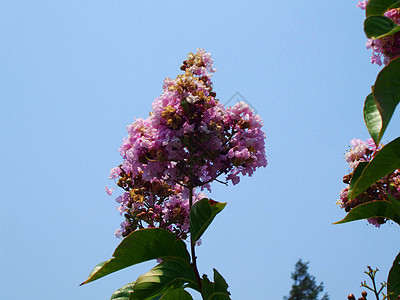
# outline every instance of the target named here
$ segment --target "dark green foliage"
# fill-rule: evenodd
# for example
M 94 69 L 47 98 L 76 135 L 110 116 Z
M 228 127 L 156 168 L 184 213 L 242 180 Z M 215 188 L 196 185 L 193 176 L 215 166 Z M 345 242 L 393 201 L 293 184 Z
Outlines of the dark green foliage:
M 288 297 L 282 298 L 285 300 L 319 300 L 318 296 L 323 290 L 323 283 L 321 283 L 317 286 L 314 276 L 311 276 L 308 272 L 308 266 L 309 262 L 303 263 L 301 259 L 295 264 L 295 272 L 290 276 L 294 281 L 292 288 Z M 329 300 L 329 297 L 327 293 L 320 299 L 323 300 Z
M 389 273 L 388 279 L 387 284 L 388 282 L 387 292 L 389 296 L 388 298 L 391 300 L 398 299 L 399 296 L 400 298 L 400 252 L 397 256 Z

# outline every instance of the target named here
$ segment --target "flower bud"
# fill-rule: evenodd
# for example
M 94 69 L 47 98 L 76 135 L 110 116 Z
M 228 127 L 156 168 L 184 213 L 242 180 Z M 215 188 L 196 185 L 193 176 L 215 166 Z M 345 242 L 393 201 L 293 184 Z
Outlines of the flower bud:
M 364 291 L 363 290 L 362 295 L 365 299 L 367 295 L 367 293 L 368 292 Z

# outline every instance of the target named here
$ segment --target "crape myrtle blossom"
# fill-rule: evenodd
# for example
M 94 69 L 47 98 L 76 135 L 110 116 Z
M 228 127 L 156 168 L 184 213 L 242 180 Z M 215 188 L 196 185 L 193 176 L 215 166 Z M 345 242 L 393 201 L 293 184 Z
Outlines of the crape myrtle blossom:
M 348 193 L 349 187 L 344 188 L 340 193 L 340 199 L 336 202 L 347 212 L 359 205 L 368 202 L 376 200 L 386 200 L 385 191 L 387 191 L 394 197 L 400 200 L 400 168 L 390 174 L 384 177 L 365 191 L 352 200 L 348 200 Z M 359 139 L 353 139 L 351 142 L 352 147 L 350 149 L 345 155 L 346 160 L 349 164 L 350 173 L 343 177 L 343 182 L 349 184 L 355 170 L 360 162 L 369 162 L 379 151 L 382 147 L 377 147 L 372 139 L 369 139 L 365 142 Z M 382 218 L 369 218 L 368 222 L 378 227 L 382 224 L 386 222 L 386 220 Z
M 135 175 L 142 174 L 144 179 L 161 178 L 170 184 L 179 183 L 191 184 L 193 187 L 206 185 L 221 175 L 226 173 L 226 179 L 238 183 L 237 174 L 252 175 L 255 169 L 267 164 L 264 147 L 265 133 L 261 130 L 262 122 L 259 116 L 254 114 L 247 104 L 242 102 L 226 110 L 216 98 L 216 93 L 212 90 L 211 76 L 214 71 L 211 56 L 200 49 L 195 55 L 191 53 L 180 68 L 186 72 L 173 80 L 167 78 L 164 83 L 163 94 L 154 101 L 152 105 L 153 110 L 147 119 L 139 119 L 127 127 L 128 137 L 124 139 L 120 151 L 123 158 L 122 169 L 126 172 Z
M 247 104 L 241 102 L 232 107 L 226 108 L 219 102 L 213 89 L 211 78 L 214 71 L 211 55 L 199 48 L 196 54 L 190 53 L 181 66 L 183 73 L 173 80 L 169 78 L 164 79 L 163 94 L 154 100 L 149 117 L 145 119 L 139 118 L 127 127 L 128 136 L 124 138 L 119 150 L 123 160 L 121 165 L 111 170 L 110 178 L 117 181 L 117 185 L 125 190 L 124 194 L 117 198 L 119 212 L 125 215 L 126 220 L 116 234 L 125 236 L 145 223 L 150 227 L 163 227 L 175 232 L 179 238 L 186 238 L 188 231 L 188 216 L 191 204 L 205 196 L 204 194 L 195 192 L 196 187 L 210 190 L 211 181 L 220 181 L 219 177 L 224 176 L 225 180 L 237 184 L 240 180 L 239 175 L 252 175 L 256 169 L 267 165 L 264 142 L 265 135 L 261 128 L 262 122 L 261 118 L 253 112 Z M 189 190 L 194 191 L 190 200 Z M 111 193 L 112 189 L 106 188 L 107 193 Z
M 120 238 L 126 236 L 130 233 L 138 229 L 149 227 L 154 227 L 163 228 L 175 233 L 178 238 L 182 239 L 186 239 L 189 231 L 189 195 L 187 190 L 182 186 L 177 184 L 171 186 L 164 182 L 156 179 L 149 181 L 145 181 L 140 175 L 134 178 L 122 171 L 119 176 L 117 185 L 123 189 L 124 193 L 115 199 L 118 204 L 117 208 L 121 215 L 125 216 L 125 221 L 121 223 L 121 228 L 116 230 L 115 235 Z M 193 204 L 207 196 L 203 193 L 195 193 L 193 195 Z
M 381 67 L 382 63 L 386 65 L 391 60 L 399 56 L 400 56 L 400 32 L 397 32 L 392 35 L 377 39 L 372 38 L 368 39 L 366 45 L 367 49 L 372 49 L 371 63 L 375 63 Z M 400 8 L 393 8 L 395 9 L 390 9 L 385 12 L 384 16 L 392 20 L 395 24 L 400 25 Z M 360 7 L 361 9 L 365 9 L 369 1 L 359 1 L 356 7 Z
M 361 8 L 363 10 L 365 10 L 367 5 L 367 0 L 362 0 L 364 1 L 358 1 L 358 3 L 356 7 Z

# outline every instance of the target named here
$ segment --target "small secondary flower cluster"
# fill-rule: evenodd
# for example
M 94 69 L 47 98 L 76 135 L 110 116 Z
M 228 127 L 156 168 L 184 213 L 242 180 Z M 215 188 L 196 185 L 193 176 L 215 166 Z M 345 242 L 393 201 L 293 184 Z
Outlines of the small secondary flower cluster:
M 135 230 L 147 227 L 153 228 L 156 227 L 166 229 L 176 234 L 177 238 L 186 239 L 189 231 L 189 200 L 188 190 L 177 184 L 173 185 L 169 185 L 161 180 L 154 179 L 150 181 L 143 180 L 141 175 L 132 178 L 130 174 L 125 173 L 119 165 L 120 174 L 117 185 L 126 191 L 122 195 L 117 197 L 116 201 L 120 205 L 116 208 L 125 216 L 125 221 L 121 223 L 121 228 L 116 230 L 115 234 L 118 238 L 125 237 Z M 206 197 L 205 193 L 198 193 L 194 192 L 192 197 L 193 203 Z M 111 174 L 112 178 L 116 175 Z M 114 172 L 115 168 L 111 171 Z
M 264 143 L 265 135 L 261 129 L 263 120 L 254 113 L 247 104 L 241 102 L 227 109 L 217 99 L 210 79 L 215 71 L 210 54 L 199 48 L 196 54 L 190 53 L 180 69 L 185 72 L 174 80 L 165 78 L 163 88 L 163 94 L 154 100 L 150 116 L 146 119 L 137 119 L 127 127 L 128 135 L 124 140 L 119 150 L 124 160 L 121 165 L 111 170 L 110 178 L 118 181 L 118 185 L 126 191 L 122 196 L 117 198 L 120 212 L 125 214 L 126 219 L 117 235 L 125 236 L 137 228 L 141 228 L 143 221 L 151 227 L 164 227 L 176 233 L 179 238 L 185 238 L 188 232 L 189 198 L 188 190 L 193 191 L 197 187 L 210 189 L 210 183 L 222 175 L 236 185 L 239 181 L 239 174 L 251 176 L 256 168 L 267 165 Z M 193 193 L 193 203 L 205 195 Z
M 340 193 L 340 199 L 336 202 L 347 212 L 359 205 L 370 201 L 387 199 L 384 192 L 387 191 L 394 197 L 400 200 L 400 169 L 398 169 L 383 178 L 375 184 L 371 186 L 365 191 L 352 200 L 348 200 L 348 193 L 349 187 L 344 188 Z M 355 170 L 360 162 L 369 162 L 379 151 L 380 147 L 377 147 L 372 139 L 369 139 L 365 142 L 359 139 L 353 139 L 351 142 L 352 148 L 345 154 L 346 160 L 350 166 L 350 173 L 343 177 L 343 182 L 349 184 Z M 386 222 L 386 220 L 382 218 L 372 218 L 367 220 L 372 224 L 378 227 L 382 224 Z
M 399 56 L 400 56 L 400 32 L 397 32 L 391 35 L 381 38 L 375 39 L 371 38 L 367 41 L 366 45 L 367 49 L 372 49 L 371 63 L 374 63 L 380 66 L 382 65 L 382 56 L 383 58 L 383 64 L 387 64 L 391 60 Z M 396 8 L 388 10 L 383 15 L 392 20 L 395 24 L 400 25 L 400 8 Z M 360 7 L 362 9 L 366 9 L 368 2 L 367 0 L 357 2 L 357 7 Z

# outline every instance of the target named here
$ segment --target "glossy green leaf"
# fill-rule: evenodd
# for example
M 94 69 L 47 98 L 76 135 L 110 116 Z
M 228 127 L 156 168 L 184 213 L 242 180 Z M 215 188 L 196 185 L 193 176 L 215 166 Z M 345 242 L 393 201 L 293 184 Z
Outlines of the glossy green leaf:
M 352 179 L 350 185 L 352 189 L 349 188 L 349 192 L 348 196 L 350 200 L 352 200 L 369 187 L 381 179 L 395 170 L 400 168 L 400 138 L 397 138 L 388 144 L 384 146 L 368 164 L 363 169 L 361 174 L 356 181 Z
M 399 2 L 398 0 L 369 0 L 368 3 L 366 10 L 366 14 L 367 16 L 378 15 L 383 15 L 388 8 L 399 7 L 395 5 L 400 3 Z
M 379 145 L 380 140 L 379 137 L 382 127 L 382 120 L 374 99 L 372 93 L 367 96 L 365 100 L 363 112 L 364 114 L 364 120 L 366 124 L 368 130 L 370 134 L 376 145 Z
M 391 300 L 397 300 L 400 295 L 400 252 L 397 256 L 389 273 L 387 283 L 388 284 L 387 289 L 388 299 Z
M 384 200 L 376 200 L 359 205 L 352 209 L 350 211 L 343 220 L 339 221 L 333 224 L 341 224 L 354 221 L 359 220 L 370 218 L 374 218 L 378 217 L 385 218 L 392 220 L 399 224 L 400 224 L 400 216 L 397 212 L 393 205 L 389 202 Z
M 226 205 L 226 203 L 222 203 L 211 200 L 204 198 L 193 205 L 191 209 L 190 216 L 190 230 L 192 238 L 191 239 L 193 245 L 202 235 L 211 223 L 215 216 L 220 212 L 221 212 Z
M 384 16 L 371 16 L 367 18 L 366 18 L 364 22 L 364 31 L 368 38 L 381 38 L 390 35 L 394 34 L 396 32 L 400 31 L 400 26 L 399 26 L 390 19 Z
M 113 293 L 110 300 L 129 300 L 130 293 L 134 290 L 133 289 L 134 282 L 133 282 L 125 285 Z
M 159 228 L 148 228 L 135 231 L 123 239 L 122 241 L 115 250 L 111 259 L 97 265 L 89 275 L 87 280 L 80 285 L 82 285 L 100 278 L 114 272 L 139 263 L 154 259 L 171 257 L 180 258 L 189 262 L 190 260 L 190 256 L 186 249 L 185 243 L 181 240 L 177 240 L 174 234 L 166 230 Z
M 191 300 L 193 299 L 191 295 L 188 292 L 181 288 L 177 289 L 175 289 L 171 291 L 167 291 L 160 299 L 161 300 Z
M 168 291 L 178 288 L 182 288 L 183 284 L 189 282 L 193 285 L 196 285 L 196 280 L 194 272 L 189 262 L 182 259 L 174 259 L 170 258 L 165 260 L 153 268 L 148 272 L 138 277 L 133 288 L 133 292 L 130 297 L 130 300 L 141 300 L 150 299 L 155 296 L 160 295 Z
M 376 104 L 382 119 L 382 127 L 379 135 L 379 139 L 381 139 L 400 100 L 400 57 L 392 60 L 382 69 L 377 78 L 373 89 L 373 93 Z

